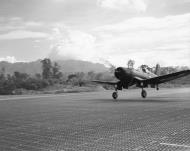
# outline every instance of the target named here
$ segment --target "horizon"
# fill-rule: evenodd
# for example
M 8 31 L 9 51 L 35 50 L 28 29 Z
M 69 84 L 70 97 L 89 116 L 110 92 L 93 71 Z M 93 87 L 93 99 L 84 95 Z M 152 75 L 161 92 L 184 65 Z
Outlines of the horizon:
M 52 62 L 67 61 L 78 61 L 90 63 L 95 64 L 105 65 L 103 66 L 109 69 L 110 67 L 111 66 L 106 63 L 100 62 L 94 62 L 82 60 L 73 59 L 69 59 L 67 60 L 51 60 Z M 40 59 L 39 57 L 39 59 L 28 61 L 19 61 L 11 62 L 8 60 L 1 60 L 0 58 L 0 63 L 2 62 L 11 63 L 9 64 L 22 63 L 30 63 L 39 61 L 44 59 L 46 58 Z M 170 67 L 175 68 L 185 68 L 183 67 L 190 69 L 190 66 L 184 66 L 186 65 L 178 66 L 172 65 L 174 66 L 160 66 L 164 68 Z M 134 64 L 134 69 L 138 69 L 141 65 L 147 65 L 151 68 L 152 68 L 156 67 L 156 63 L 155 65 L 145 64 L 138 65 L 138 66 Z M 113 65 L 115 67 L 127 67 L 127 63 L 126 66 L 115 66 L 114 64 L 110 64 Z M 157 63 L 157 64 L 161 65 L 158 63 Z
M 29 1 L 21 0 L 0 0 L 0 9 L 1 13 L 0 18 L 0 61 L 17 62 L 30 62 L 42 58 L 50 58 L 56 60 L 70 60 L 68 59 L 88 61 L 95 63 L 101 63 L 104 59 L 117 66 L 126 66 L 128 59 L 136 60 L 135 66 L 137 67 L 142 64 L 155 65 L 158 63 L 162 66 L 185 66 L 190 67 L 190 9 L 190 1 L 186 0 L 158 0 L 96 0 L 92 1 L 86 0 L 33 0 Z

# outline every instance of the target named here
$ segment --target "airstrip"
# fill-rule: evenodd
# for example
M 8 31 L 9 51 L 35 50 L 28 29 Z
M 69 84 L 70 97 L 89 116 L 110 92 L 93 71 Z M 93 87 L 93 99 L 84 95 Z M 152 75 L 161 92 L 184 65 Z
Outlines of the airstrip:
M 141 98 L 139 89 L 130 90 L 119 92 L 119 97 L 117 101 L 114 101 L 111 97 L 112 91 L 81 93 L 74 93 L 54 95 L 28 96 L 0 96 L 0 151 L 56 151 L 107 151 L 186 151 L 190 150 L 190 88 L 175 88 L 173 89 L 162 89 L 159 91 L 152 89 L 147 89 L 148 95 L 146 99 Z

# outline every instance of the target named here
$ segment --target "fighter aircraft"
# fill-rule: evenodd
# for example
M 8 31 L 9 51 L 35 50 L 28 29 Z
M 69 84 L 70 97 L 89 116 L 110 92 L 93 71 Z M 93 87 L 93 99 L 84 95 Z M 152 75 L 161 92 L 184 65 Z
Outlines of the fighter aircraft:
M 113 81 L 115 82 L 109 81 L 100 81 L 96 80 L 92 81 L 101 84 L 105 84 L 112 85 L 115 87 L 115 91 L 112 94 L 113 99 L 117 99 L 118 97 L 118 90 L 127 89 L 131 86 L 133 85 L 137 85 L 135 86 L 138 87 L 142 89 L 141 94 L 142 98 L 146 98 L 147 94 L 146 90 L 144 88 L 150 87 L 153 88 L 157 88 L 155 89 L 159 90 L 159 84 L 166 82 L 182 77 L 186 76 L 190 74 L 190 70 L 186 70 L 173 73 L 165 75 L 159 76 L 160 69 L 159 65 L 155 67 L 157 68 L 156 69 L 154 73 L 149 71 L 147 68 L 143 68 L 140 70 L 136 70 L 132 68 L 129 68 L 119 67 L 115 69 L 114 74 L 118 81 Z

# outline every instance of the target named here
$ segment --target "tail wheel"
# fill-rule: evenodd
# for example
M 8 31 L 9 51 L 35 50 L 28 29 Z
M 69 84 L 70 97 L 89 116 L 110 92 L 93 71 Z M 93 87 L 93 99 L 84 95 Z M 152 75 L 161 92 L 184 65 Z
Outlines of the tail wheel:
M 142 90 L 141 95 L 143 98 L 146 98 L 147 94 L 148 93 L 144 90 Z
M 113 92 L 112 95 L 113 99 L 117 99 L 118 97 L 118 93 L 117 92 Z

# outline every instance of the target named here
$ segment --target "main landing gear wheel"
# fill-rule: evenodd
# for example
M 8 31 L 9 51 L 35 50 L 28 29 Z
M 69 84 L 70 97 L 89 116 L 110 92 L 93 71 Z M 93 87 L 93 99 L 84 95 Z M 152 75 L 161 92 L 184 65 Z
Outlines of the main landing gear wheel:
M 115 99 L 115 101 L 118 97 L 118 93 L 117 92 L 113 92 L 112 95 L 113 99 Z
M 144 90 L 142 90 L 141 95 L 143 98 L 146 98 L 147 94 L 148 93 Z

